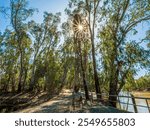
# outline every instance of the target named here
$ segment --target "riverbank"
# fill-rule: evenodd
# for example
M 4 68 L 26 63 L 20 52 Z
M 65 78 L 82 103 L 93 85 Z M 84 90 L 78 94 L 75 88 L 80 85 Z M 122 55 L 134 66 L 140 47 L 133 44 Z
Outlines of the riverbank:
M 131 93 L 135 96 L 139 97 L 142 96 L 140 97 L 150 98 L 150 91 L 134 91 Z
M 142 91 L 142 92 L 138 91 L 135 91 L 131 93 L 136 97 L 149 98 L 150 98 L 150 92 L 148 91 L 144 91 L 146 92 Z M 148 100 L 149 106 L 150 104 L 150 100 Z

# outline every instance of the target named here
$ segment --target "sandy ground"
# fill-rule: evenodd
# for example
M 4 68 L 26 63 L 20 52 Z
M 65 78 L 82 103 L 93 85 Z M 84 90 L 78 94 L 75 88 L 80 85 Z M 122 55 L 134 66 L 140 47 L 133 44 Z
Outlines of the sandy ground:
M 101 104 L 94 104 L 91 106 L 86 106 L 88 105 L 83 106 L 82 110 L 81 108 L 75 108 L 77 109 L 73 111 L 72 108 L 71 104 L 72 98 L 72 94 L 70 90 L 64 90 L 58 95 L 60 96 L 57 96 L 46 102 L 39 105 L 33 107 L 29 107 L 20 111 L 18 111 L 16 112 L 23 113 L 70 113 L 71 112 L 75 113 L 73 112 L 77 113 L 75 112 L 82 113 L 121 113 L 126 111 L 124 111 L 118 110 L 118 109 L 106 106 L 104 106 Z

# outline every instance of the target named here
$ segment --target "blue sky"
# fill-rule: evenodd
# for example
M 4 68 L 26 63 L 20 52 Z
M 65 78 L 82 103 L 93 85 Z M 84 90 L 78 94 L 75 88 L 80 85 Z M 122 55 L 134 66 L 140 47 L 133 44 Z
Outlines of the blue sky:
M 65 21 L 66 18 L 64 13 L 64 9 L 67 7 L 68 3 L 69 0 L 29 0 L 29 7 L 36 8 L 37 8 L 39 12 L 34 14 L 32 18 L 29 18 L 35 20 L 37 22 L 41 23 L 43 19 L 43 12 L 47 11 L 48 12 L 56 13 L 57 12 L 61 12 L 62 14 L 62 21 Z M 139 24 L 139 26 L 137 26 L 138 34 L 135 36 L 132 35 L 132 37 L 129 36 L 129 39 L 133 39 L 137 40 L 142 39 L 145 35 L 145 31 L 150 28 L 150 26 L 147 24 Z M 7 25 L 8 26 L 10 24 L 8 19 L 6 19 L 1 13 L 0 16 L 0 31 L 3 32 Z M 0 0 L 0 7 L 3 6 L 8 7 L 9 5 L 9 0 Z M 140 77 L 146 73 L 146 69 L 145 71 L 144 69 L 139 71 L 137 76 L 134 77 L 136 78 Z M 143 44 L 144 47 L 146 47 L 146 44 Z
M 68 2 L 68 0 L 29 0 L 29 7 L 36 8 L 37 8 L 39 12 L 34 14 L 34 16 L 30 19 L 34 19 L 37 22 L 42 22 L 43 18 L 43 13 L 44 11 L 56 13 L 57 12 L 62 12 L 62 21 L 65 20 L 64 14 L 64 10 L 67 6 Z M 5 19 L 3 15 L 1 13 L 0 16 L 0 31 L 4 31 L 4 29 L 7 28 L 5 27 L 9 25 L 9 20 Z M 0 7 L 3 6 L 8 7 L 9 5 L 9 0 L 0 0 Z

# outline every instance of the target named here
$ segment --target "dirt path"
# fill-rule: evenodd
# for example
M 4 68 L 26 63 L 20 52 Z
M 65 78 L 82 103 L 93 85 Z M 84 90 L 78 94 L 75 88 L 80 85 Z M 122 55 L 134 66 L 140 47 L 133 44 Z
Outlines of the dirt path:
M 118 110 L 118 109 L 107 106 L 104 106 L 100 104 L 95 105 L 91 106 L 84 106 L 83 109 L 79 109 L 75 111 L 72 111 L 71 106 L 71 94 L 72 94 L 70 90 L 64 90 L 58 95 L 60 96 L 57 96 L 48 101 L 37 106 L 27 108 L 20 111 L 18 111 L 16 112 L 23 113 L 68 113 L 72 112 L 85 113 L 123 113 L 126 111 Z
M 19 112 L 26 113 L 61 113 L 68 112 L 70 111 L 71 95 L 72 94 L 70 90 L 63 90 L 59 95 L 53 98 L 48 101 L 37 106 L 27 108 L 23 110 L 19 111 L 17 111 L 17 112 L 21 113 Z

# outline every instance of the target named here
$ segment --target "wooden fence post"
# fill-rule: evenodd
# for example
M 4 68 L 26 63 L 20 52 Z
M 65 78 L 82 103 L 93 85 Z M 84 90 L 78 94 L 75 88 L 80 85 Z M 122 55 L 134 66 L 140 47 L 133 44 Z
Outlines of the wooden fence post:
M 150 114 L 150 109 L 149 104 L 147 100 L 148 99 L 144 99 L 146 100 L 146 103 Z
M 133 94 L 131 94 L 132 104 L 133 102 L 134 111 L 135 113 L 139 113 L 138 112 L 135 99 Z

